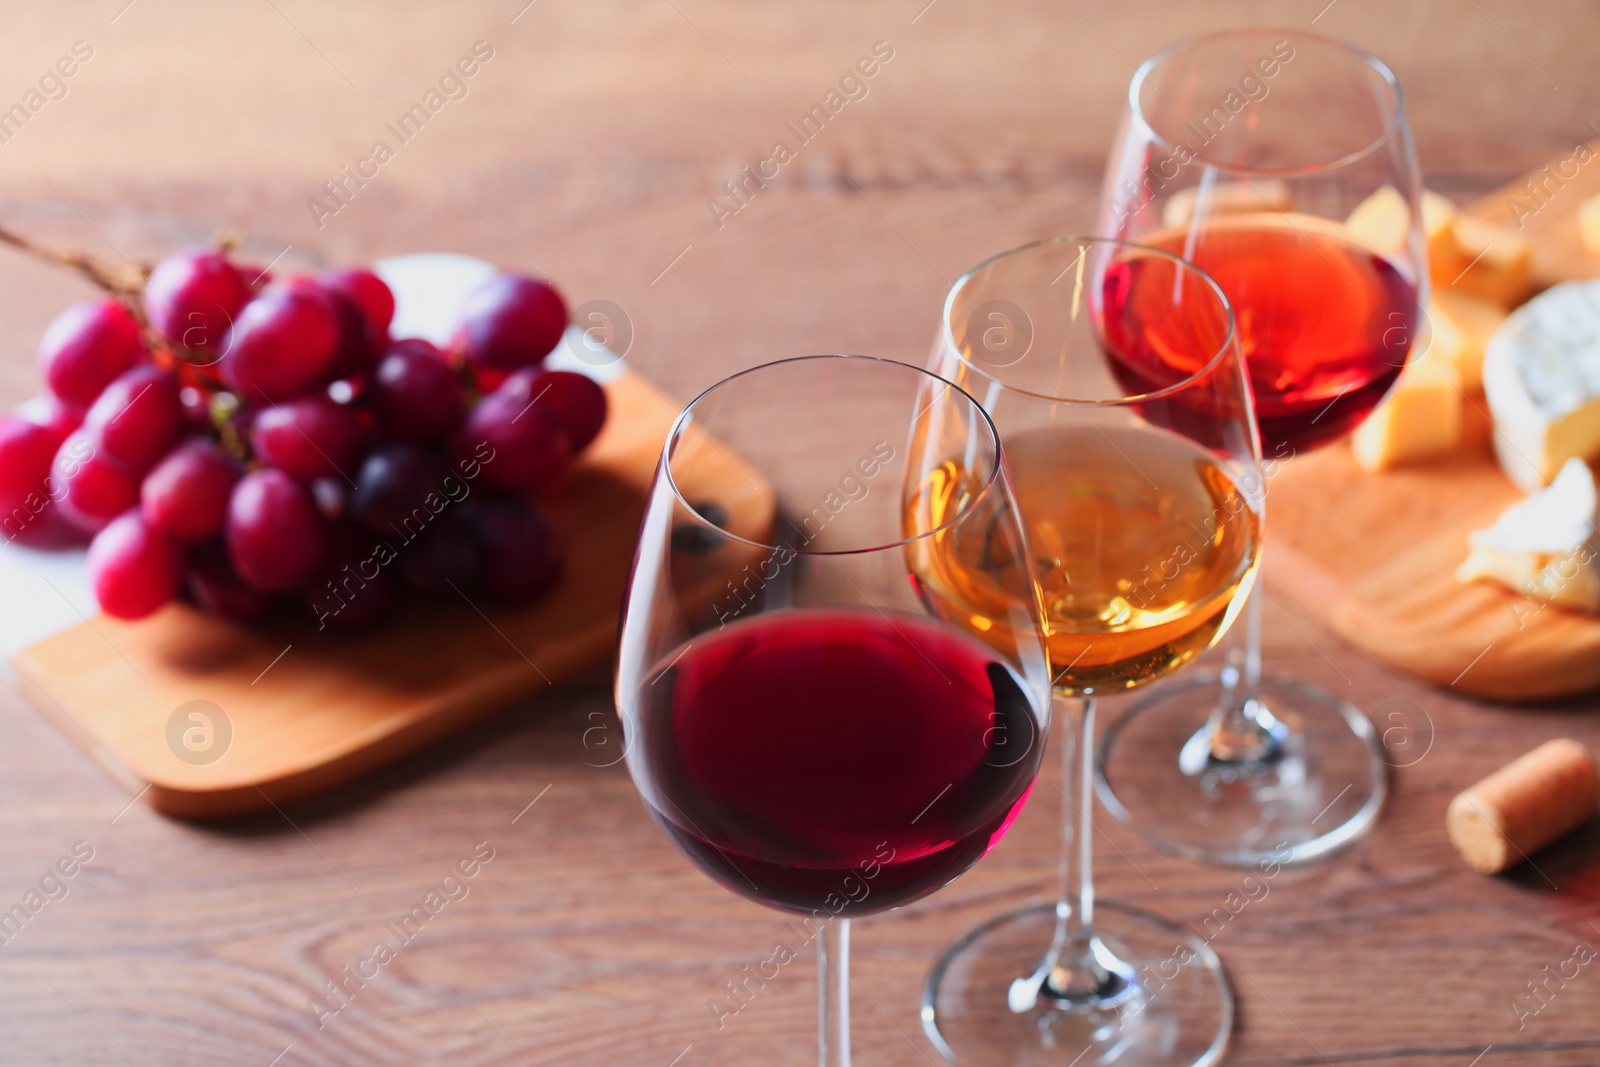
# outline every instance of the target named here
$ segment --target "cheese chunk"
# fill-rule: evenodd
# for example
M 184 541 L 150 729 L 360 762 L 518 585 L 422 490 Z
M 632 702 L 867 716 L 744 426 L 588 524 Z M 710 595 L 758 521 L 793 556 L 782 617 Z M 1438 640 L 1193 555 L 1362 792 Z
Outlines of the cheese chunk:
M 1436 286 L 1447 286 L 1466 265 L 1466 259 L 1461 254 L 1455 231 L 1459 213 L 1455 205 L 1440 194 L 1423 190 L 1421 206 L 1424 236 L 1428 252 L 1430 276 Z
M 1392 256 L 1405 252 L 1412 215 L 1411 209 L 1403 194 L 1393 186 L 1385 185 L 1362 201 L 1347 218 L 1345 224 L 1351 235 L 1369 247 L 1386 255 Z
M 1425 331 L 1420 338 L 1417 359 L 1433 357 L 1448 363 L 1456 368 L 1458 377 L 1465 389 L 1467 378 L 1467 365 L 1472 362 L 1466 351 L 1468 342 L 1460 325 L 1434 301 L 1430 301 L 1426 314 Z M 1476 377 L 1481 388 L 1481 357 L 1477 362 Z
M 1208 215 L 1244 214 L 1258 212 L 1286 212 L 1293 207 L 1293 195 L 1285 182 L 1275 179 L 1257 179 L 1247 182 L 1221 182 L 1184 189 L 1174 194 L 1165 204 L 1163 210 L 1163 225 L 1168 228 L 1186 229 L 1195 215 L 1197 206 L 1202 206 Z M 1202 193 L 1206 197 L 1201 205 Z
M 1600 501 L 1592 469 L 1581 460 L 1572 459 L 1563 466 L 1552 484 L 1534 495 L 1509 507 L 1490 528 L 1473 532 L 1469 537 L 1470 554 L 1456 571 L 1462 582 L 1491 581 L 1549 604 L 1590 613 L 1600 613 L 1600 534 L 1596 530 L 1597 505 Z
M 1436 290 L 1428 310 L 1429 319 L 1434 331 L 1434 347 L 1446 349 L 1460 374 L 1462 389 L 1478 390 L 1482 388 L 1483 363 L 1489 339 L 1508 316 L 1499 306 L 1475 296 L 1450 289 Z
M 1466 264 L 1456 276 L 1439 284 L 1481 297 L 1508 309 L 1524 300 L 1532 286 L 1532 246 L 1527 237 L 1519 231 L 1462 215 L 1453 226 L 1456 243 Z
M 1368 197 L 1352 211 L 1345 224 L 1352 235 L 1368 247 L 1390 257 L 1406 254 L 1412 213 L 1403 194 L 1394 187 L 1385 185 Z M 1429 259 L 1431 275 L 1437 284 L 1447 284 L 1466 265 L 1460 254 L 1454 233 L 1458 212 L 1454 204 L 1439 194 L 1425 190 L 1421 195 L 1420 208 L 1423 236 Z M 1445 274 L 1445 283 L 1437 283 L 1440 274 Z
M 1600 256 L 1600 195 L 1581 202 L 1577 212 L 1577 218 L 1582 241 L 1587 251 Z
M 1355 431 L 1351 439 L 1355 458 L 1364 469 L 1377 471 L 1452 454 L 1459 446 L 1462 434 L 1462 394 L 1459 371 L 1448 353 L 1440 350 L 1425 334 L 1423 354 L 1403 369 L 1392 392 Z
M 1600 280 L 1566 282 L 1550 289 L 1510 314 L 1489 340 L 1483 368 L 1483 387 L 1495 423 L 1494 446 L 1501 467 L 1516 485 L 1530 491 L 1550 482 L 1569 458 L 1593 459 L 1600 455 Z

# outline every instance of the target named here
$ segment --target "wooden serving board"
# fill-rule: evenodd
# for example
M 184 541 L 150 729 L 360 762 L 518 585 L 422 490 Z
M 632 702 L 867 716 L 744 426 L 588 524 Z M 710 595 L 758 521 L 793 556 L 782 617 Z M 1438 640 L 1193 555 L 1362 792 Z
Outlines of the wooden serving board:
M 1490 223 L 1521 229 L 1532 242 L 1534 280 L 1539 290 L 1562 281 L 1600 277 L 1600 258 L 1583 244 L 1575 217 L 1581 202 L 1600 194 L 1600 140 L 1588 143 L 1589 163 L 1579 163 L 1577 147 L 1541 168 L 1466 207 L 1463 213 Z M 1525 182 L 1535 181 L 1535 189 L 1530 191 Z
M 12 658 L 24 690 L 103 764 L 164 813 L 198 819 L 239 813 L 283 803 L 342 782 L 604 659 L 614 648 L 619 610 L 646 494 L 677 407 L 639 374 L 624 373 L 606 386 L 612 412 L 603 432 L 545 506 L 567 543 L 568 561 L 561 583 L 549 598 L 528 609 L 499 610 L 484 601 L 442 601 L 403 608 L 395 618 L 367 633 L 318 632 L 313 620 L 248 629 L 181 604 L 172 604 L 148 619 L 127 623 L 100 616 L 31 645 Z M 771 494 L 731 466 L 720 452 L 691 467 L 684 490 L 744 519 L 754 534 L 772 519 Z M 232 734 L 218 758 L 209 759 L 224 732 Z M 188 748 L 181 741 L 183 730 L 202 731 Z
M 1451 460 L 1375 474 L 1359 469 L 1348 446 L 1340 445 L 1290 461 L 1268 484 L 1266 569 L 1269 587 L 1282 589 L 1348 641 L 1392 665 L 1434 683 L 1495 700 L 1523 702 L 1566 697 L 1600 687 L 1600 618 L 1568 612 L 1487 584 L 1462 585 L 1453 574 L 1467 553 L 1469 531 L 1490 525 L 1508 505 L 1524 496 L 1502 474 L 1491 453 L 1488 406 L 1480 393 L 1468 394 L 1466 448 Z M 1600 154 L 1579 167 L 1568 152 L 1548 167 L 1565 185 L 1548 182 L 1540 204 L 1520 180 L 1472 204 L 1464 213 L 1498 225 L 1515 227 L 1519 218 L 1534 247 L 1534 279 L 1539 290 L 1565 280 L 1600 276 L 1600 259 L 1582 245 L 1575 217 L 1580 202 L 1600 193 Z

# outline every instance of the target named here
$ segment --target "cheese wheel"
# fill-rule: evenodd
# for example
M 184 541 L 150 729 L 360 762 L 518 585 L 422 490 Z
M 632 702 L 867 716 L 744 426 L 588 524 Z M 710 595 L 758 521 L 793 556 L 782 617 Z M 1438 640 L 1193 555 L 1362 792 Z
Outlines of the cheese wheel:
M 1487 341 L 1482 383 L 1495 424 L 1494 447 L 1501 466 L 1514 483 L 1529 492 L 1549 483 L 1569 458 L 1592 460 L 1600 456 L 1600 283 L 1600 279 L 1560 283 L 1511 313 Z

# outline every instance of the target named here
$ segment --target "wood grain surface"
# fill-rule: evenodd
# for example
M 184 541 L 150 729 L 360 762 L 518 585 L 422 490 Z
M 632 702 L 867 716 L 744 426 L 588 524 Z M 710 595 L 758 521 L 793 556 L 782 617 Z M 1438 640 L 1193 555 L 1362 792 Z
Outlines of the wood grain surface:
M 577 303 L 605 299 L 627 315 L 630 359 L 672 395 L 686 397 L 728 373 L 775 356 L 846 349 L 922 362 L 948 282 L 990 252 L 1088 224 L 1131 65 L 1177 36 L 1218 25 L 1275 19 L 1351 37 L 1391 59 L 1406 86 L 1429 183 L 1464 203 L 1592 136 L 1600 91 L 1596 4 L 1499 0 L 1179 2 L 909 0 L 757 5 L 715 0 L 520 0 L 443 4 L 98 0 L 80 5 L 5 5 L 0 100 L 17 100 L 79 39 L 95 54 L 0 152 L 0 215 L 40 237 L 136 258 L 237 225 L 253 255 L 299 266 L 426 249 L 454 249 L 550 273 Z M 137 803 L 16 694 L 0 694 L 0 909 L 39 907 L 0 938 L 0 1063 L 169 1067 L 371 1065 L 699 1067 L 815 1063 L 815 975 L 807 952 L 718 1029 L 706 1004 L 783 937 L 783 919 L 713 886 L 652 825 L 621 766 L 604 669 L 323 798 L 216 827 L 173 822 Z M 1504 878 L 1482 878 L 1457 861 L 1443 835 L 1444 810 L 1454 792 L 1543 740 L 1566 734 L 1600 747 L 1591 702 L 1508 711 L 1394 674 L 1272 595 L 1266 612 L 1270 666 L 1342 692 L 1371 712 L 1394 753 L 1393 799 L 1371 837 L 1325 864 L 1272 878 L 1267 894 L 1221 922 L 1242 872 L 1175 861 L 1108 823 L 1095 847 L 1102 893 L 1210 928 L 1240 997 L 1234 1065 L 1573 1067 L 1600 1062 L 1600 962 L 1526 1000 L 1583 942 L 1600 947 L 1600 829 L 1591 827 Z M 916 1067 L 936 1059 L 916 1029 L 917 992 L 935 952 L 978 919 L 1050 891 L 1058 820 L 1053 770 L 992 857 L 930 900 L 857 926 L 854 957 L 857 1062 Z M 0 398 L 19 401 L 35 388 L 32 350 L 46 322 L 81 286 L 7 252 L 0 255 Z M 482 39 L 495 56 L 319 230 L 306 204 Z M 880 40 L 895 50 L 867 87 L 719 228 L 706 201 L 755 163 Z M 462 862 L 421 930 L 363 984 L 346 976 Z M 332 980 L 348 983 L 347 1005 L 310 1008 Z
M 1584 244 L 1577 220 L 1577 208 L 1584 201 L 1600 194 L 1600 166 L 1594 165 L 1600 141 L 1588 137 L 1586 130 L 1577 143 L 1559 150 L 1555 157 L 1466 206 L 1466 214 L 1487 222 L 1520 230 L 1528 237 L 1533 249 L 1533 278 L 1535 287 L 1540 289 L 1563 281 L 1600 277 L 1600 256 Z

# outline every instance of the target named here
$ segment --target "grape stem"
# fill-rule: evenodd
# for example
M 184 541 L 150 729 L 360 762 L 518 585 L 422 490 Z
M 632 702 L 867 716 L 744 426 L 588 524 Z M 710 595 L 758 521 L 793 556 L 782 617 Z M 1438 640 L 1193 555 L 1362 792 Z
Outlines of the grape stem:
M 125 265 L 111 264 L 77 250 L 58 250 L 44 247 L 0 224 L 0 241 L 36 258 L 73 270 L 111 295 L 128 296 L 141 292 L 149 272 L 148 266 L 129 264 Z
M 212 425 L 218 434 L 219 443 L 226 452 L 246 464 L 252 458 L 250 450 L 234 419 L 240 405 L 238 398 L 232 393 L 221 390 L 210 391 L 208 409 Z

